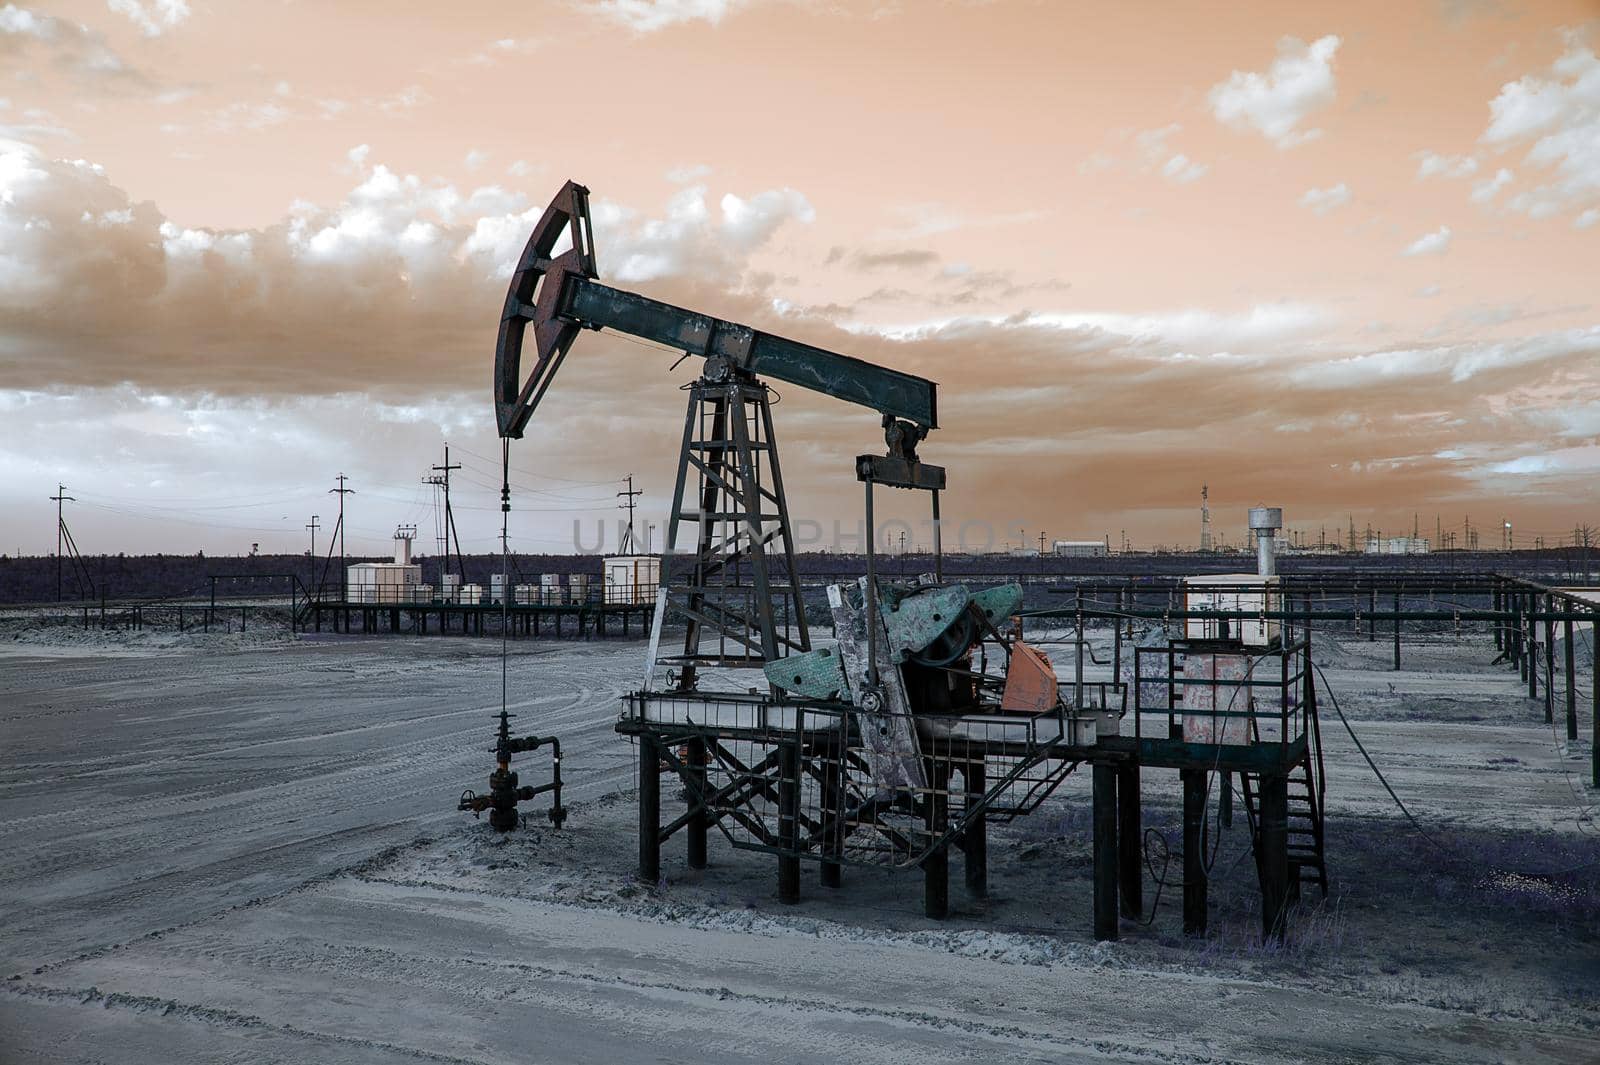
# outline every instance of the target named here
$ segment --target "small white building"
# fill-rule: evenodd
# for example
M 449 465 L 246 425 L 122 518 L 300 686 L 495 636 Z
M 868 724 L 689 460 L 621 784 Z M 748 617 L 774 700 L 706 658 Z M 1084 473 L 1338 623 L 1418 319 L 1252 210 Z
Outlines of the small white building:
M 660 582 L 661 559 L 653 555 L 617 555 L 603 558 L 603 585 L 604 603 L 608 605 L 642 605 L 654 603 Z
M 422 584 L 422 566 L 411 562 L 411 544 L 414 531 L 403 529 L 396 532 L 394 561 L 386 563 L 358 563 L 347 566 L 347 601 L 352 603 L 385 604 L 413 602 L 417 597 Z
M 1086 541 L 1054 540 L 1052 548 L 1053 553 L 1058 556 L 1071 557 L 1107 557 L 1109 553 L 1108 545 L 1102 540 Z

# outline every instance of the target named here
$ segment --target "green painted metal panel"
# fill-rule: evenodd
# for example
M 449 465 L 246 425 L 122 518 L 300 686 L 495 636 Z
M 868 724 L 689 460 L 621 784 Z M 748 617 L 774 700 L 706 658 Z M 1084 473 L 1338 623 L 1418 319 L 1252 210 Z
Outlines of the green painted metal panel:
M 795 654 L 764 664 L 763 670 L 769 682 L 780 689 L 805 698 L 830 699 L 848 691 L 840 657 L 830 647 Z

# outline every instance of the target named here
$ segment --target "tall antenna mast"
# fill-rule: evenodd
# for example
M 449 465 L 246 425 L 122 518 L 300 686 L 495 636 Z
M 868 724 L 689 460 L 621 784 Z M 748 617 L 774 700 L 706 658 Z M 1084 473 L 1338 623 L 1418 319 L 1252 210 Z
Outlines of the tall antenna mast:
M 1211 518 L 1208 503 L 1208 485 L 1202 485 L 1202 495 L 1200 552 L 1209 553 L 1212 549 Z

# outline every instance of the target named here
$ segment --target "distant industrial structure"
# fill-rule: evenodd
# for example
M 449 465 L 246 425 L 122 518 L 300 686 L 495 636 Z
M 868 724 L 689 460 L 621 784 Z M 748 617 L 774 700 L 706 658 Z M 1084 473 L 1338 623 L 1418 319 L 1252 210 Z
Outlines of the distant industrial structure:
M 1403 536 L 1401 537 L 1375 538 L 1366 542 L 1365 554 L 1412 555 L 1431 554 L 1431 544 L 1428 538 L 1413 536 Z
M 1105 541 L 1097 540 L 1054 540 L 1052 546 L 1052 553 L 1059 557 L 1107 557 L 1110 553 L 1109 546 Z

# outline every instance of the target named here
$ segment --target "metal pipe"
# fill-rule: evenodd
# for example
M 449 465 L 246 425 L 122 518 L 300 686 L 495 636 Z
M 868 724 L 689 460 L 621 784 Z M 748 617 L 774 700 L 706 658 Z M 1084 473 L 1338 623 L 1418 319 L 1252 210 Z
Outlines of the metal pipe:
M 1259 854 L 1262 894 L 1262 939 L 1282 939 L 1286 929 L 1288 890 L 1287 817 L 1287 777 L 1280 773 L 1261 776 Z
M 873 686 L 879 685 L 876 638 L 877 628 L 881 622 L 877 605 L 874 510 L 874 487 L 871 479 L 865 480 L 866 564 L 867 568 L 865 606 L 868 647 L 868 683 Z
M 987 867 L 987 845 L 986 818 L 981 815 L 973 818 L 966 831 L 963 848 L 965 881 L 969 894 L 976 899 L 986 897 L 988 888 Z M 986 762 L 978 760 L 966 763 L 963 773 L 966 796 L 966 807 L 969 811 L 986 794 Z
M 1574 742 L 1578 737 L 1578 726 L 1576 706 L 1574 644 L 1574 623 L 1569 619 L 1563 622 L 1564 630 L 1565 703 L 1567 739 Z
M 1204 936 L 1207 924 L 1207 877 L 1202 850 L 1202 832 L 1205 816 L 1205 770 L 1186 767 L 1180 770 L 1183 797 L 1183 930 L 1185 935 Z
M 942 920 L 948 916 L 948 868 L 949 856 L 948 841 L 942 840 L 948 827 L 949 762 L 939 759 L 934 759 L 926 799 L 925 820 L 929 837 L 936 844 L 923 861 L 924 877 L 924 913 L 929 919 Z
M 1140 767 L 1136 762 L 1118 768 L 1117 792 L 1119 859 L 1119 879 L 1122 915 L 1135 920 L 1142 918 L 1142 821 L 1140 779 Z
M 650 733 L 641 733 L 638 744 L 639 806 L 639 878 L 647 884 L 654 885 L 660 880 L 660 764 L 659 741 Z
M 779 745 L 778 815 L 778 896 L 781 903 L 788 905 L 798 904 L 800 898 L 799 845 L 799 817 L 801 777 L 801 751 L 798 743 L 788 742 Z
M 1119 938 L 1118 859 L 1117 834 L 1117 767 L 1108 763 L 1094 763 L 1092 773 L 1093 866 L 1093 925 L 1095 940 L 1114 941 Z

